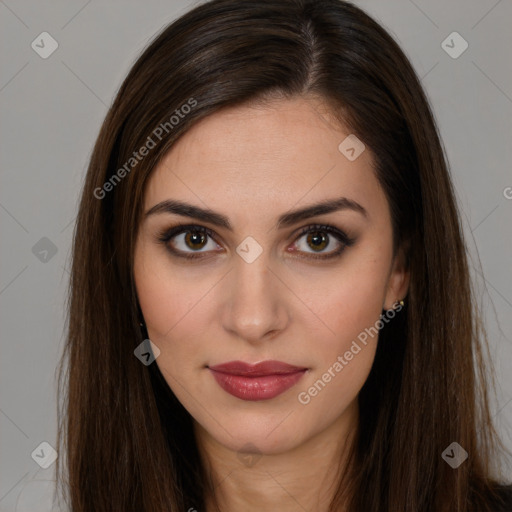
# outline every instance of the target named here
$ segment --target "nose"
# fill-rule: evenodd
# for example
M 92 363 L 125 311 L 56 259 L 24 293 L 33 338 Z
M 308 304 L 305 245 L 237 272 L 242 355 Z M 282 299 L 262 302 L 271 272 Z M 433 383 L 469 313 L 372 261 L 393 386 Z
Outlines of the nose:
M 279 278 L 276 271 L 270 268 L 268 259 L 264 251 L 255 261 L 248 263 L 240 257 L 235 258 L 234 267 L 227 277 L 226 290 L 227 295 L 224 303 L 221 317 L 224 329 L 239 339 L 252 344 L 257 344 L 274 338 L 287 327 L 290 318 L 288 304 L 290 292 Z

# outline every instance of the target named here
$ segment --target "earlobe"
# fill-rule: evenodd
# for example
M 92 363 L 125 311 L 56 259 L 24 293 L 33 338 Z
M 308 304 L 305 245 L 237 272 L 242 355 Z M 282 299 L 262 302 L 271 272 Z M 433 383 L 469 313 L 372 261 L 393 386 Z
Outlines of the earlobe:
M 388 282 L 387 290 L 383 309 L 392 309 L 396 303 L 402 301 L 406 296 L 408 291 L 410 279 L 410 271 L 406 262 L 405 252 L 403 248 L 400 248 L 395 257 L 392 270 Z

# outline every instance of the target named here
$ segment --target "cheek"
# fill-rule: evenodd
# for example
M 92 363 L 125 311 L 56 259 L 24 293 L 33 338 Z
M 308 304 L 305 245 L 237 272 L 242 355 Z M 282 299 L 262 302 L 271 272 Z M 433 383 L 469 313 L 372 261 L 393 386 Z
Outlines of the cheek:
M 311 288 L 312 279 L 308 276 L 303 283 L 302 297 L 307 297 L 308 308 L 316 314 L 311 321 L 322 325 L 322 344 L 315 345 L 331 357 L 333 352 L 342 353 L 350 347 L 351 342 L 367 329 L 375 324 L 381 315 L 386 289 L 388 266 L 380 259 L 358 255 L 350 262 L 335 273 L 325 274 L 316 276 L 314 289 Z
M 134 274 L 138 298 L 143 314 L 149 337 L 161 351 L 158 361 L 159 365 L 163 364 L 169 370 L 179 372 L 187 367 L 187 361 L 191 361 L 200 354 L 198 344 L 207 337 L 213 293 L 210 293 L 216 282 L 210 274 L 198 275 L 197 271 L 193 273 L 186 269 L 176 271 L 162 255 L 149 250 L 140 252 L 135 258 Z
M 187 281 L 183 274 L 172 270 L 172 266 L 162 252 L 151 247 L 150 242 L 143 239 L 137 247 L 135 252 L 134 271 L 134 276 L 137 294 L 148 330 L 154 337 L 155 342 L 171 330 L 179 318 L 183 317 L 198 299 L 200 292 L 197 287 L 202 285 L 200 281 Z
M 136 271 L 135 275 L 136 287 L 140 305 L 143 312 L 145 322 L 149 333 L 152 337 L 152 341 L 156 342 L 161 338 L 171 329 L 181 311 L 180 310 L 184 308 L 182 300 L 177 300 L 176 293 L 171 293 L 174 287 L 170 281 L 161 278 L 161 274 L 154 268 L 148 270 L 145 266 L 142 270 Z
M 330 295 L 325 297 L 324 307 L 319 309 L 319 315 L 329 328 L 321 340 L 314 344 L 314 351 L 310 349 L 313 363 L 311 371 L 298 390 L 297 400 L 312 418 L 317 417 L 320 425 L 327 425 L 342 413 L 357 396 L 367 379 L 374 361 L 378 338 L 378 331 L 375 327 L 381 315 L 381 295 L 371 286 L 362 286 L 360 280 L 357 279 L 358 287 L 352 287 L 349 281 Z
M 334 404 L 332 414 L 338 413 L 354 399 L 366 380 L 374 360 L 378 337 L 379 323 L 386 288 L 388 265 L 382 258 L 375 257 L 378 247 L 374 249 L 351 259 L 336 275 L 325 276 L 315 281 L 317 285 L 315 295 L 309 290 L 309 305 L 316 318 L 310 322 L 319 324 L 317 319 L 321 319 L 322 333 L 314 344 L 314 366 L 310 374 L 299 390 L 303 393 L 301 403 L 314 403 L 312 410 Z

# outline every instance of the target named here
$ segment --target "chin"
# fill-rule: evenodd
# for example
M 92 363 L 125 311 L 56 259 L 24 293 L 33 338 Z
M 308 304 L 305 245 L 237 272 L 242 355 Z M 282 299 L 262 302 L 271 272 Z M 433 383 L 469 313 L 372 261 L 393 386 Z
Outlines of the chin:
M 252 451 L 267 455 L 271 455 L 286 452 L 298 446 L 306 440 L 305 426 L 297 424 L 294 412 L 288 416 L 290 410 L 284 411 L 280 414 L 259 412 L 250 414 L 246 411 L 240 411 L 229 417 L 224 416 L 216 417 L 217 421 L 212 422 L 210 417 L 200 424 L 203 430 L 218 443 L 235 452 L 244 451 Z

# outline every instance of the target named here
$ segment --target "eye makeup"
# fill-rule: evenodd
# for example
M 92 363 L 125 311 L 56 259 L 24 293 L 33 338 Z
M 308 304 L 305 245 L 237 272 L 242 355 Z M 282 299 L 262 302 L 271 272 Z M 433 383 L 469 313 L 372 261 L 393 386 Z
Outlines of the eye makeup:
M 302 227 L 295 239 L 294 245 L 302 238 L 307 235 L 306 244 L 314 240 L 318 240 L 318 235 L 328 235 L 322 237 L 321 243 L 327 240 L 325 247 L 330 247 L 332 238 L 338 242 L 339 247 L 325 254 L 299 250 L 296 247 L 288 251 L 295 254 L 303 254 L 306 256 L 298 256 L 302 259 L 318 259 L 325 260 L 339 257 L 347 247 L 352 246 L 355 242 L 355 238 L 350 237 L 343 231 L 331 225 L 323 224 L 315 224 Z M 217 244 L 217 235 L 210 229 L 204 226 L 191 224 L 180 224 L 163 230 L 157 235 L 156 239 L 157 243 L 163 244 L 172 256 L 188 259 L 201 259 L 209 256 L 209 253 L 218 251 L 195 251 L 188 245 L 189 251 L 178 249 L 171 242 L 180 235 L 185 234 L 183 241 L 186 245 L 191 240 L 189 235 L 199 235 L 203 238 L 195 244 L 206 242 L 210 238 Z

